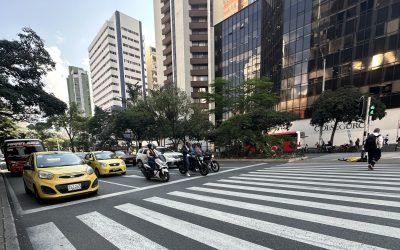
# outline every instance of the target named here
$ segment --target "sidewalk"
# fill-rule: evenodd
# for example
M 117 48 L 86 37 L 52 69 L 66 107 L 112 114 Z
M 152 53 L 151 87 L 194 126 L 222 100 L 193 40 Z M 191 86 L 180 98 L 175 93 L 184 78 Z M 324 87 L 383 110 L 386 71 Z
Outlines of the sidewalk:
M 19 245 L 15 225 L 14 220 L 9 201 L 7 195 L 6 185 L 4 179 L 5 177 L 1 170 L 0 183 L 0 201 L 1 207 L 0 214 L 1 218 L 0 233 L 0 250 L 6 249 L 19 250 Z

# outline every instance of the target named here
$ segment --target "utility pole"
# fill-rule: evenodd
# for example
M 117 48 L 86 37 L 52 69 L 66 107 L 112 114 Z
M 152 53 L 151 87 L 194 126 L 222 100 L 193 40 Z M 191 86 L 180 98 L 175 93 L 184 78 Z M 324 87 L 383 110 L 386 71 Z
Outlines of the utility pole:
M 318 13 L 318 30 L 319 42 L 318 46 L 323 59 L 323 70 L 322 87 L 321 96 L 325 89 L 325 79 L 326 63 L 326 59 L 324 53 L 322 52 L 321 45 L 320 31 L 320 27 L 321 11 L 321 0 L 319 0 Z M 322 147 L 322 138 L 323 126 L 320 126 L 319 135 L 319 143 Z
M 370 114 L 370 113 L 371 97 L 368 97 L 367 101 L 367 105 L 365 111 L 364 124 L 364 128 L 362 144 L 361 159 L 364 159 L 365 157 L 365 152 L 364 148 L 366 137 L 368 136 L 369 132 Z M 363 100 L 364 102 L 364 99 Z

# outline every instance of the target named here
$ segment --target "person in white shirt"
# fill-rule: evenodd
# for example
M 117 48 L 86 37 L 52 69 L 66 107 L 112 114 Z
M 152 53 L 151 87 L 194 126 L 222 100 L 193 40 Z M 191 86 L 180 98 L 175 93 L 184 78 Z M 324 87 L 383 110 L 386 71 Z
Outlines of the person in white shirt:
M 380 130 L 379 128 L 375 128 L 372 134 L 368 135 L 364 145 L 364 149 L 368 152 L 368 169 L 373 170 L 376 163 L 381 157 L 381 150 L 383 146 L 384 142 L 384 140 L 381 134 L 380 135 Z

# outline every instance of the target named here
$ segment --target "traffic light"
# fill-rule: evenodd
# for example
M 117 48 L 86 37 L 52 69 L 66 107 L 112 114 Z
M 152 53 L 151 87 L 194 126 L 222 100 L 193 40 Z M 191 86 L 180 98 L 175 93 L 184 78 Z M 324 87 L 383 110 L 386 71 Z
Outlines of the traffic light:
M 371 116 L 375 114 L 375 105 L 371 105 L 369 111 L 369 115 Z

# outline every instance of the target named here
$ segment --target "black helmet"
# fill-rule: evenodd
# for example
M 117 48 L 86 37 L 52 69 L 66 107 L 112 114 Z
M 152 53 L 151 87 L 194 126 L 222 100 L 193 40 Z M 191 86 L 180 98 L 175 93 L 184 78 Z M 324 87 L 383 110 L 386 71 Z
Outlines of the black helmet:
M 151 143 L 150 143 L 146 146 L 150 149 L 155 149 L 155 145 Z

